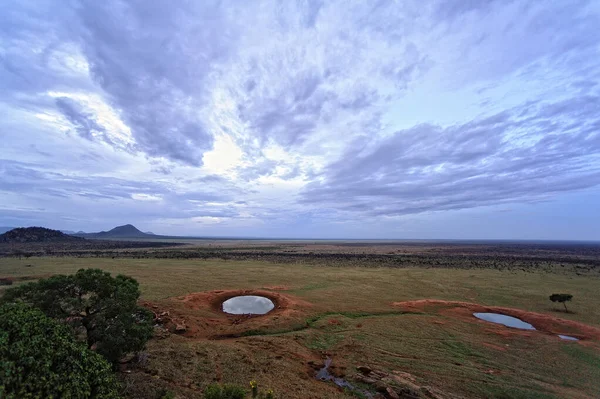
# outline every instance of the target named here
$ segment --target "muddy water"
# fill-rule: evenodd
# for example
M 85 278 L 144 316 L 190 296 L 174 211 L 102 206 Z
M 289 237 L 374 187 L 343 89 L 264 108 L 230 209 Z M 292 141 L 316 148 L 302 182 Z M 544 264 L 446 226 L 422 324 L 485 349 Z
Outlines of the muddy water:
M 328 369 L 332 362 L 331 358 L 327 357 L 325 361 L 324 367 L 317 372 L 316 378 L 322 381 L 331 381 L 341 388 L 344 389 L 355 392 L 367 398 L 373 398 L 373 394 L 369 392 L 356 387 L 345 380 L 341 378 L 333 376 Z
M 249 295 L 247 296 L 239 296 L 231 298 L 223 302 L 222 307 L 223 312 L 230 314 L 234 314 L 238 315 L 243 314 L 256 314 L 261 315 L 270 312 L 274 307 L 274 303 L 269 299 L 265 297 Z
M 504 325 L 508 327 L 526 330 L 537 330 L 532 325 L 514 317 L 496 313 L 474 313 L 473 315 L 479 319 L 494 323 L 500 324 Z

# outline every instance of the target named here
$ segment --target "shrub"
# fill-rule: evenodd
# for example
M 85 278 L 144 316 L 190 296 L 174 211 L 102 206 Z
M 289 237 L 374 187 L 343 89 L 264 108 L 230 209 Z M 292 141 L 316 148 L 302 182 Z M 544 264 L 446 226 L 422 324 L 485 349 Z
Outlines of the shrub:
M 9 278 L 0 278 L 0 285 L 12 285 L 13 283 L 13 281 Z
M 565 308 L 565 312 L 569 312 L 566 306 L 566 302 L 572 300 L 573 296 L 574 295 L 568 294 L 553 294 L 548 298 L 553 302 L 557 302 L 562 303 Z
M 111 362 L 115 363 L 126 354 L 141 350 L 153 333 L 151 312 L 136 305 L 140 294 L 138 283 L 133 278 L 121 275 L 113 277 L 108 273 L 98 269 L 82 269 L 73 275 L 59 275 L 7 290 L 2 301 L 22 301 L 40 309 L 48 316 L 67 322 L 74 328 L 77 336 L 83 336 L 89 348 L 95 350 Z
M 174 392 L 170 390 L 164 390 L 158 395 L 160 395 L 160 399 L 175 399 L 176 396 Z
M 98 354 L 91 351 L 74 339 L 69 328 L 45 316 L 41 311 L 20 303 L 10 303 L 0 306 L 0 398 L 6 399 L 21 398 L 84 398 L 109 399 L 118 398 L 118 385 L 111 371 L 111 366 Z
M 232 384 L 224 384 L 222 385 L 214 383 L 207 386 L 204 391 L 204 395 L 205 399 L 244 399 L 246 395 L 246 390 L 242 387 L 238 385 Z

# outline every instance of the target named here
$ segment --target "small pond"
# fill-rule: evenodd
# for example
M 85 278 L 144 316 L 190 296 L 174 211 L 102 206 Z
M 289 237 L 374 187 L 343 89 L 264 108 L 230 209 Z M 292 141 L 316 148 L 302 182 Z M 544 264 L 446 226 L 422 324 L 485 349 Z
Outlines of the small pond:
M 230 314 L 240 315 L 243 314 L 256 314 L 260 315 L 265 314 L 274 309 L 274 303 L 268 298 L 260 296 L 248 295 L 244 296 L 239 296 L 231 298 L 223 302 L 222 307 L 223 312 Z
M 536 330 L 534 326 L 517 318 L 514 317 L 496 313 L 473 313 L 474 316 L 482 320 L 490 322 L 504 325 L 508 327 L 526 330 Z M 557 336 L 564 340 L 574 341 L 578 341 L 580 339 L 566 335 L 559 335 Z
M 474 313 L 473 315 L 478 318 L 490 322 L 504 325 L 508 327 L 527 330 L 535 330 L 535 327 L 532 325 L 514 317 L 496 313 Z
M 564 340 L 577 341 L 580 339 L 573 337 L 566 335 L 559 335 L 561 334 L 557 335 L 562 339 Z

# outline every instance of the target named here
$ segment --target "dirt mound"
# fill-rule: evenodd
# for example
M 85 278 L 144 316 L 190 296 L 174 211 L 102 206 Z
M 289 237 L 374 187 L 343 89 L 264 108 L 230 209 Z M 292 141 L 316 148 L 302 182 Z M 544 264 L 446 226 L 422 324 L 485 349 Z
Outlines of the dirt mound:
M 260 333 L 301 329 L 305 326 L 306 310 L 312 306 L 310 303 L 282 293 L 262 290 L 217 290 L 213 291 L 193 293 L 187 295 L 169 299 L 160 303 L 144 302 L 141 304 L 155 313 L 155 320 L 169 330 L 189 338 L 206 339 L 223 339 L 236 338 Z M 244 295 L 253 295 L 266 297 L 274 303 L 274 309 L 265 315 L 235 315 L 224 313 L 222 309 L 222 303 L 230 298 Z
M 61 232 L 61 231 L 40 227 L 29 227 L 25 228 L 16 228 L 0 235 L 0 242 L 5 243 L 18 243 L 41 242 L 62 242 L 83 241 L 83 238 L 71 236 Z
M 296 310 L 310 306 L 308 302 L 286 295 L 276 292 L 261 290 L 216 290 L 207 292 L 194 293 L 175 298 L 175 299 L 184 303 L 190 308 L 195 309 L 210 309 L 215 312 L 222 313 L 222 303 L 228 299 L 238 296 L 252 295 L 265 297 L 271 300 L 275 304 L 275 308 L 266 315 L 244 315 L 245 318 L 268 317 L 292 313 Z M 231 318 L 239 318 L 240 315 L 230 315 L 224 314 Z
M 501 330 L 507 333 L 520 333 L 529 334 L 528 332 L 512 329 L 507 329 L 500 325 L 497 325 L 476 319 L 472 314 L 475 312 L 489 312 L 502 314 L 518 318 L 533 325 L 539 331 L 555 335 L 562 334 L 569 335 L 582 340 L 600 340 L 600 328 L 593 327 L 579 322 L 563 319 L 549 315 L 521 310 L 513 308 L 503 307 L 487 306 L 469 302 L 449 301 L 430 299 L 423 299 L 414 301 L 396 302 L 392 303 L 393 306 L 401 308 L 406 311 L 410 311 L 419 312 L 427 310 L 436 310 L 441 313 L 447 313 L 464 319 L 471 322 L 487 323 L 492 328 L 499 326 Z

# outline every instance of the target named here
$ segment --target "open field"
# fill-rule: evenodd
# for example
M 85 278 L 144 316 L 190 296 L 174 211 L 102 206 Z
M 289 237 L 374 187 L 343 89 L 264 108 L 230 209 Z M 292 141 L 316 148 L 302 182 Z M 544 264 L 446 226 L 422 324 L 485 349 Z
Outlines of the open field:
M 266 248 L 265 242 L 254 248 L 226 246 L 228 253 L 277 253 L 277 257 L 255 258 L 250 257 L 169 259 L 169 251 L 202 253 L 198 246 L 160 250 L 156 258 L 141 249 L 142 258 L 112 256 L 0 258 L 0 276 L 20 280 L 60 273 L 72 273 L 80 268 L 95 267 L 132 276 L 140 282 L 143 304 L 157 313 L 168 312 L 169 324 L 165 324 L 151 341 L 143 361 L 122 366 L 131 372 L 122 374 L 128 396 L 140 398 L 160 397 L 161 390 L 171 390 L 182 398 L 201 398 L 202 387 L 213 381 L 247 384 L 252 379 L 275 390 L 277 398 L 334 398 L 351 397 L 329 382 L 318 381 L 313 377 L 327 355 L 333 359 L 333 373 L 344 377 L 374 392 L 381 381 L 370 382 L 356 371 L 356 366 L 367 366 L 383 375 L 386 384 L 422 387 L 422 397 L 513 398 L 596 398 L 600 389 L 600 303 L 597 250 L 578 252 L 544 249 L 528 252 L 518 248 L 497 253 L 472 247 L 415 247 L 405 255 L 423 263 L 393 264 L 377 260 L 391 251 L 409 251 L 409 247 L 391 249 L 387 246 L 351 246 L 347 249 L 296 247 L 296 253 L 312 253 L 309 258 L 284 258 L 290 247 Z M 262 293 L 275 299 L 280 308 L 267 315 L 253 318 L 227 316 L 217 309 L 222 297 L 241 290 Z M 520 331 L 477 320 L 470 315 L 478 306 L 453 302 L 410 302 L 424 299 L 467 302 L 489 307 L 499 306 L 524 311 L 522 318 L 530 321 L 541 331 Z M 562 305 L 552 304 L 547 297 L 556 291 L 574 294 L 574 300 L 568 306 L 572 313 L 561 312 Z M 543 267 L 509 267 L 516 260 L 543 263 Z M 579 342 L 565 342 L 555 336 L 558 332 L 582 338 Z M 349 258 L 322 259 L 314 253 L 354 255 Z M 177 323 L 187 328 L 181 335 L 166 331 Z M 500 261 L 504 267 L 492 267 Z

